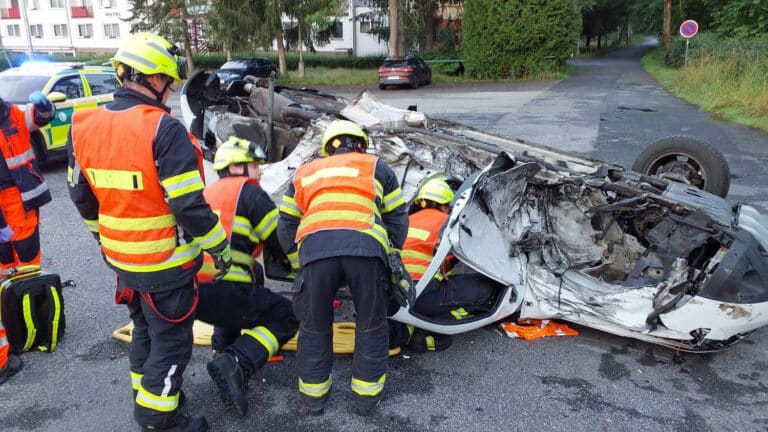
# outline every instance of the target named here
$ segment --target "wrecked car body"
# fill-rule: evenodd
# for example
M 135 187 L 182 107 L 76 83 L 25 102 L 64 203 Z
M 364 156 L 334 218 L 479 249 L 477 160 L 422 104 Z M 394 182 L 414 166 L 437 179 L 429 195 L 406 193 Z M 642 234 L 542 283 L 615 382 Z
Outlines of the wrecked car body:
M 461 320 L 441 321 L 419 315 L 404 306 L 391 318 L 440 334 L 459 334 L 509 318 L 560 319 L 615 334 L 692 352 L 709 352 L 728 348 L 768 322 L 768 218 L 749 205 L 732 206 L 724 199 L 686 184 L 641 173 L 536 144 L 492 135 L 457 123 L 429 118 L 421 112 L 403 110 L 382 104 L 366 91 L 352 102 L 310 92 L 319 102 L 286 94 L 290 100 L 277 110 L 265 108 L 263 91 L 257 106 L 244 110 L 240 104 L 253 104 L 252 97 L 211 94 L 204 101 L 192 78 L 181 92 L 186 125 L 207 146 L 247 127 L 260 133 L 272 154 L 269 163 L 263 166 L 262 186 L 278 203 L 298 165 L 320 156 L 320 140 L 326 125 L 339 116 L 366 126 L 372 144 L 370 150 L 388 163 L 398 175 L 407 201 L 413 198 L 422 179 L 442 172 L 459 187 L 451 214 L 431 265 L 413 291 L 418 298 L 447 255 L 454 255 L 466 270 L 476 272 L 499 283 L 498 292 L 484 310 Z M 242 124 L 237 129 L 223 124 Z

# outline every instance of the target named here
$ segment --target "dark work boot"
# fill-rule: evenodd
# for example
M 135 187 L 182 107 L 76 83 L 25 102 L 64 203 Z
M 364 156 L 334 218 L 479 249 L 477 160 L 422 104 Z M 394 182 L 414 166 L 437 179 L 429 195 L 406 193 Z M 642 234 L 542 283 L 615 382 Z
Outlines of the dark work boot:
M 175 432 L 206 432 L 208 429 L 208 424 L 205 417 L 189 417 L 175 413 L 170 416 L 163 423 L 156 425 L 143 425 L 141 429 L 145 432 L 150 431 Z
M 207 363 L 207 371 L 226 399 L 233 404 L 236 409 L 241 416 L 245 416 L 248 409 L 248 403 L 246 391 L 247 387 L 247 378 L 243 369 L 239 364 L 235 356 L 228 353 L 221 353 L 212 360 Z
M 376 412 L 381 402 L 381 397 L 371 400 L 371 398 L 362 399 L 356 398 L 353 403 L 353 407 L 355 414 L 360 416 L 367 417 L 373 416 Z
M 429 352 L 427 351 L 438 352 L 447 349 L 452 345 L 452 337 L 448 335 L 443 335 L 429 332 L 417 328 L 409 342 L 406 346 L 409 349 L 415 352 Z
M 23 361 L 19 357 L 15 356 L 9 356 L 8 360 L 2 370 L 0 370 L 0 384 L 4 383 L 7 379 L 21 370 L 23 366 Z

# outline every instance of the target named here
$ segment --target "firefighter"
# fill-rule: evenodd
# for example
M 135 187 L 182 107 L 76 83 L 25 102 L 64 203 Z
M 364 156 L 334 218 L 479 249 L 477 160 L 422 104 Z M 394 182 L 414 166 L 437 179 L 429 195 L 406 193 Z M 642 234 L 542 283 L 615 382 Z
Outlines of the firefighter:
M 298 168 L 280 206 L 278 233 L 280 241 L 294 263 L 299 263 L 293 307 L 300 322 L 297 354 L 299 382 L 299 412 L 309 415 L 322 415 L 331 389 L 333 300 L 338 288 L 349 285 L 356 313 L 355 347 L 353 356 L 351 385 L 354 409 L 359 415 L 371 415 L 380 402 L 385 383 L 388 357 L 388 330 L 386 317 L 388 301 L 389 274 L 387 254 L 391 246 L 400 249 L 407 233 L 407 211 L 400 187 L 392 169 L 373 155 L 366 154 L 370 139 L 360 126 L 347 120 L 334 120 L 322 136 L 321 159 L 306 163 Z
M 144 430 L 187 431 L 206 431 L 208 423 L 204 417 L 187 417 L 178 412 L 183 374 L 192 352 L 194 311 L 199 299 L 195 275 L 202 265 L 202 249 L 213 255 L 216 268 L 224 274 L 231 264 L 229 245 L 222 225 L 203 197 L 204 185 L 200 170 L 201 154 L 180 121 L 172 117 L 166 104 L 173 82 L 186 77 L 185 61 L 177 48 L 161 37 L 150 33 L 139 33 L 130 37 L 116 53 L 113 63 L 122 82 L 111 103 L 98 108 L 75 111 L 67 147 L 69 159 L 68 182 L 71 197 L 86 224 L 100 244 L 105 261 L 118 275 L 116 302 L 127 305 L 134 327 L 129 357 L 132 386 L 134 390 L 134 418 Z
M 289 300 L 265 288 L 262 267 L 255 259 L 265 249 L 271 258 L 288 266 L 286 257 L 278 241 L 276 232 L 278 212 L 270 197 L 259 185 L 261 175 L 260 164 L 266 161 L 266 154 L 260 144 L 232 136 L 220 146 L 215 155 L 213 167 L 221 179 L 205 188 L 204 197 L 219 216 L 232 246 L 232 268 L 221 280 L 215 280 L 217 272 L 214 261 L 207 254 L 198 277 L 201 283 L 197 319 L 214 325 L 212 344 L 215 357 L 207 365 L 207 369 L 226 401 L 232 403 L 240 415 L 244 416 L 249 408 L 246 393 L 248 379 L 272 357 L 283 344 L 295 335 L 298 325 Z
M 432 261 L 450 212 L 450 205 L 455 193 L 442 176 L 436 176 L 424 182 L 419 188 L 410 211 L 408 234 L 401 253 L 404 264 L 415 284 L 419 281 Z M 462 320 L 486 307 L 499 286 L 481 275 L 474 273 L 463 273 L 457 274 L 451 270 L 452 257 L 449 257 L 441 268 L 430 281 L 414 305 L 413 312 L 438 321 Z M 405 344 L 409 349 L 420 352 L 431 351 L 441 351 L 451 346 L 452 338 L 447 335 L 434 334 L 399 323 L 390 320 L 390 347 L 399 346 Z
M 22 360 L 16 356 L 9 356 L 9 342 L 6 336 L 6 331 L 1 320 L 0 322 L 0 384 L 4 383 L 9 378 L 18 372 L 22 368 L 23 364 Z M 8 242 L 13 236 L 13 230 L 9 227 L 2 214 L 0 211 L 0 242 Z
M 40 265 L 41 259 L 39 224 L 39 208 L 52 200 L 48 186 L 40 173 L 31 143 L 31 133 L 51 122 L 55 109 L 53 104 L 38 90 L 29 95 L 29 103 L 25 110 L 0 99 L 0 127 L 2 131 L 0 138 L 3 160 L 0 164 L 0 205 L 8 225 L 12 228 L 14 235 L 11 239 L 0 242 L 0 272 L 7 274 L 12 268 L 27 265 Z

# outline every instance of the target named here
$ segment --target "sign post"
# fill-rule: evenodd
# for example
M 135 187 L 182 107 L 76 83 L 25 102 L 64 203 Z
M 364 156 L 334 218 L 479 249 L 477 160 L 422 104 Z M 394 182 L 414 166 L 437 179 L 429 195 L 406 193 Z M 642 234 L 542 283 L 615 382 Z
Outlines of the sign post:
M 698 23 L 694 20 L 690 19 L 683 22 L 680 27 L 679 31 L 681 35 L 686 39 L 685 60 L 685 66 L 687 66 L 687 61 L 689 45 L 690 38 L 691 38 L 697 33 L 699 28 Z

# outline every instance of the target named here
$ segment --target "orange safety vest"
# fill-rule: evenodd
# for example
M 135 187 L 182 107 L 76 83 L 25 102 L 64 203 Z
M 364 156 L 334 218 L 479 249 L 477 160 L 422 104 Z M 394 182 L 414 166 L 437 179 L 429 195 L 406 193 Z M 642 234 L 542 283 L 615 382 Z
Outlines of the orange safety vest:
M 222 178 L 211 185 L 206 187 L 203 193 L 205 199 L 210 205 L 212 210 L 218 215 L 231 245 L 231 241 L 237 206 L 243 187 L 246 183 L 257 184 L 256 181 L 244 176 L 232 176 Z M 258 256 L 264 244 L 260 242 L 250 254 L 232 249 L 232 266 L 227 274 L 223 278 L 223 280 L 248 283 L 252 281 L 252 272 L 255 261 L 253 257 Z M 215 266 L 213 258 L 205 252 L 202 267 L 198 273 L 198 281 L 211 284 L 218 271 Z
M 380 212 L 375 202 L 377 191 L 374 174 L 378 158 L 372 155 L 357 153 L 347 153 L 317 160 L 304 164 L 297 169 L 293 181 L 296 205 L 303 214 L 296 235 L 296 242 L 300 243 L 305 237 L 313 233 L 325 230 L 358 230 L 368 232 L 381 242 L 379 238 L 370 231 L 377 225 L 375 216 Z
M 0 324 L 0 370 L 7 364 L 10 347 L 7 337 L 6 331 L 1 321 Z
M 162 108 L 146 105 L 138 105 L 125 111 L 111 112 L 103 108 L 74 111 L 71 131 L 74 154 L 99 203 L 99 231 L 102 249 L 107 259 L 112 265 L 130 272 L 156 272 L 183 265 L 196 258 L 201 252 L 199 245 L 195 242 L 179 244 L 175 217 L 171 212 L 158 176 L 152 144 L 158 124 L 166 113 Z
M 447 213 L 435 209 L 429 208 L 419 211 L 409 216 L 409 224 L 408 233 L 401 254 L 403 264 L 413 280 L 420 280 L 433 258 L 436 246 L 440 239 L 439 232 L 449 217 Z
M 35 158 L 34 152 L 31 146 L 31 136 L 26 124 L 26 118 L 27 114 L 11 103 L 8 118 L 0 126 L 0 150 L 17 188 L 18 187 L 25 210 L 37 209 L 52 200 L 48 186 L 43 179 L 41 174 L 34 166 L 33 162 Z

